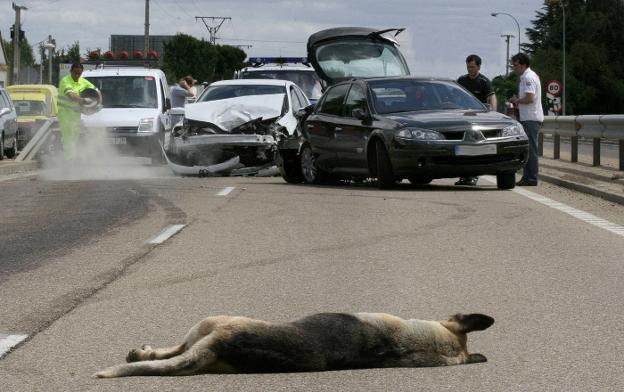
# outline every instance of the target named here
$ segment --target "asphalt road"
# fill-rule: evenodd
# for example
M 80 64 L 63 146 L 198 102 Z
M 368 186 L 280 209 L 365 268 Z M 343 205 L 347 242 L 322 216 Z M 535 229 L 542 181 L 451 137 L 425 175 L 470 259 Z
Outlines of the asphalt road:
M 500 191 L 484 177 L 477 189 L 453 187 L 452 180 L 436 180 L 429 186 L 416 187 L 404 184 L 396 190 L 380 191 L 369 185 L 311 186 L 285 184 L 280 178 L 174 178 L 158 168 L 145 168 L 143 179 L 16 178 L 1 183 L 0 194 L 21 206 L 9 212 L 12 230 L 2 223 L 1 245 L 0 334 L 27 334 L 28 339 L 0 361 L 0 389 L 8 391 L 209 390 L 254 391 L 329 390 L 352 391 L 375 390 L 403 391 L 424 390 L 579 390 L 621 390 L 624 385 L 622 350 L 623 316 L 624 238 L 600 225 L 603 220 L 615 227 L 624 227 L 624 207 L 546 184 L 517 191 Z M 219 375 L 101 380 L 93 378 L 93 372 L 124 361 L 127 351 L 145 344 L 166 346 L 178 343 L 192 325 L 207 315 L 234 314 L 282 322 L 320 311 L 387 312 L 406 318 L 441 319 L 458 312 L 482 312 L 497 319 L 491 329 L 469 335 L 469 350 L 487 355 L 488 363 L 444 368 L 384 369 L 297 374 Z M 186 226 L 159 246 L 147 243 L 165 228 L 175 224 Z M 561 209 L 561 205 L 594 214 L 584 221 Z M 20 249 L 6 251 L 14 242 Z

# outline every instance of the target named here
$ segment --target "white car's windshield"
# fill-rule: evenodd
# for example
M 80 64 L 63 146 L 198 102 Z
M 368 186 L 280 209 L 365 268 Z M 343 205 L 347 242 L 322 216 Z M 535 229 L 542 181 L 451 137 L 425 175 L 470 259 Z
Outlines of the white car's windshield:
M 300 87 L 309 99 L 318 99 L 322 94 L 319 78 L 313 70 L 291 70 L 287 69 L 281 70 L 269 70 L 255 69 L 253 70 L 241 72 L 241 79 L 275 79 L 291 81 Z
M 90 77 L 86 78 L 92 83 L 101 91 L 102 97 L 102 104 L 104 108 L 158 108 L 158 101 L 155 78 L 150 76 L 132 76 Z
M 246 96 L 257 95 L 284 94 L 286 93 L 285 87 L 276 85 L 260 85 L 243 84 L 239 85 L 223 85 L 209 86 L 205 92 L 201 96 L 198 102 L 202 102 Z

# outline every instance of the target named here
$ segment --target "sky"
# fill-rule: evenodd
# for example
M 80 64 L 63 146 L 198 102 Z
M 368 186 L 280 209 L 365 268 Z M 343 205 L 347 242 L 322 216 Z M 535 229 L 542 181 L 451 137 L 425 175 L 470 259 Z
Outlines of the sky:
M 172 35 L 182 33 L 209 40 L 208 28 L 197 17 L 215 16 L 232 18 L 223 22 L 216 35 L 218 44 L 237 45 L 252 45 L 241 47 L 250 57 L 263 56 L 306 56 L 306 39 L 313 33 L 326 28 L 348 26 L 379 28 L 405 27 L 405 31 L 397 37 L 400 47 L 413 75 L 454 78 L 466 73 L 465 59 L 468 54 L 478 54 L 483 60 L 481 72 L 490 78 L 505 73 L 507 44 L 501 35 L 512 34 L 509 44 L 510 56 L 518 52 L 518 22 L 523 43 L 528 41 L 524 33 L 543 6 L 544 0 L 356 0 L 285 0 L 281 1 L 267 0 L 150 0 L 150 35 Z M 144 35 L 145 0 L 15 0 L 15 5 L 28 7 L 21 11 L 21 25 L 30 43 L 34 47 L 50 35 L 56 40 L 57 48 L 67 48 L 78 40 L 82 54 L 95 49 L 109 50 L 110 35 L 119 34 Z M 0 32 L 5 40 L 9 40 L 10 28 L 16 20 L 11 0 L 0 0 Z M 206 20 L 209 26 L 216 27 L 217 22 Z M 507 13 L 495 17 L 491 16 L 492 12 Z M 202 61 L 198 58 L 188 61 Z

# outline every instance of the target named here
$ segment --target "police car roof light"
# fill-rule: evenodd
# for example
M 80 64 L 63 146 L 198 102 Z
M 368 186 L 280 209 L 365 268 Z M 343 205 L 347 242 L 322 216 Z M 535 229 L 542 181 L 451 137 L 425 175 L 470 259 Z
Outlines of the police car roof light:
M 309 65 L 306 57 L 254 57 L 249 59 L 249 62 L 255 66 L 259 66 L 267 64 L 293 64 L 300 63 L 305 65 Z

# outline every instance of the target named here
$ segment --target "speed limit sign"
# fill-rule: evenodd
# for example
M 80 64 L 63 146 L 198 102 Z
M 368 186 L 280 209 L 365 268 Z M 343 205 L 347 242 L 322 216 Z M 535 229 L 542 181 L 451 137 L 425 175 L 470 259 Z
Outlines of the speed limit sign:
M 546 88 L 548 93 L 554 96 L 558 96 L 561 94 L 562 88 L 562 83 L 557 80 L 552 80 L 547 83 Z

